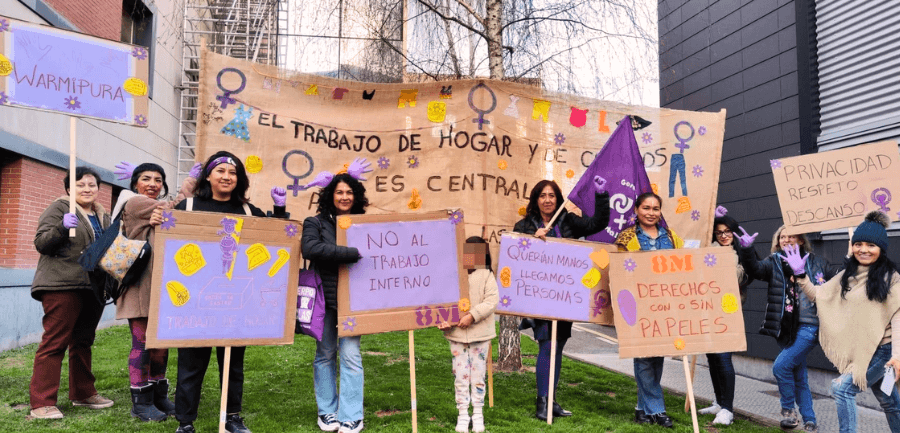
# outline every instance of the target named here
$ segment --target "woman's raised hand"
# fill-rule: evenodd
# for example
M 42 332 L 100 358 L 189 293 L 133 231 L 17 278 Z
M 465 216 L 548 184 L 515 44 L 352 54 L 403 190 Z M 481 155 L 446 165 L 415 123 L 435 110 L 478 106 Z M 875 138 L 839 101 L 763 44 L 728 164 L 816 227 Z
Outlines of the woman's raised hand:
M 741 246 L 745 248 L 749 247 L 753 244 L 755 240 L 758 235 L 758 232 L 754 233 L 751 237 L 744 228 L 739 226 L 739 228 L 743 234 L 738 236 L 738 239 Z
M 799 276 L 805 274 L 805 266 L 809 255 L 808 253 L 801 258 L 798 245 L 789 245 L 784 248 L 785 255 L 780 257 L 790 266 L 795 276 Z

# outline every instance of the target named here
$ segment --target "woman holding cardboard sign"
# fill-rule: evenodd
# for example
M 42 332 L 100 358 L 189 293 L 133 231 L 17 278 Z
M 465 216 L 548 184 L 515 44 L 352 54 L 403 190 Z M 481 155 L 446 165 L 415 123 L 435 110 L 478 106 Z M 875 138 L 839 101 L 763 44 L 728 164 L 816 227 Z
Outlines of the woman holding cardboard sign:
M 337 290 L 339 265 L 357 262 L 360 258 L 358 248 L 336 245 L 336 228 L 337 218 L 343 215 L 364 213 L 369 202 L 365 195 L 366 189 L 359 180 L 369 165 L 359 158 L 347 168 L 347 172 L 334 175 L 328 172 L 320 173 L 309 186 L 322 186 L 319 197 L 317 215 L 304 219 L 301 247 L 303 257 L 311 262 L 310 267 L 320 275 L 325 296 L 326 311 L 321 342 L 317 342 L 314 363 L 314 387 L 318 409 L 317 424 L 322 431 L 339 431 L 343 433 L 357 433 L 363 429 L 363 390 L 364 380 L 359 336 L 337 338 Z M 340 354 L 340 394 L 337 389 L 338 374 L 336 368 L 338 351 Z
M 516 223 L 514 227 L 515 232 L 530 234 L 542 239 L 549 237 L 576 239 L 602 231 L 608 226 L 610 213 L 609 202 L 609 193 L 605 191 L 606 180 L 598 177 L 596 183 L 596 193 L 594 215 L 588 218 L 580 217 L 562 208 L 562 193 L 559 187 L 553 180 L 543 180 L 537 183 L 532 190 L 525 217 Z M 539 352 L 536 365 L 537 396 L 536 403 L 536 417 L 544 422 L 547 418 L 550 369 L 551 335 L 551 321 L 535 319 L 533 323 L 535 338 L 539 344 Z M 559 380 L 563 349 L 571 333 L 572 322 L 558 321 L 558 327 L 553 386 L 555 390 Z M 554 400 L 552 407 L 554 417 L 570 417 L 573 413 L 564 409 Z M 561 212 L 556 220 L 552 220 L 557 211 Z
M 625 229 L 618 236 L 615 243 L 620 251 L 644 251 L 682 248 L 684 242 L 670 229 L 662 226 L 661 198 L 656 193 L 648 192 L 638 196 L 635 201 L 636 224 Z M 666 428 L 674 428 L 673 420 L 666 415 L 662 388 L 660 383 L 663 371 L 664 357 L 634 358 L 634 369 L 638 398 L 634 421 L 641 424 L 655 423 Z
M 893 329 L 900 329 L 900 270 L 887 256 L 888 240 L 886 229 L 890 224 L 890 217 L 878 211 L 871 211 L 856 229 L 851 239 L 852 254 L 846 261 L 846 270 L 824 283 L 811 281 L 807 269 L 808 256 L 802 256 L 797 246 L 785 248 L 786 255 L 783 259 L 790 267 L 798 285 L 809 299 L 817 304 L 817 314 L 821 320 L 820 331 L 821 344 L 828 358 L 843 375 L 832 382 L 841 433 L 857 432 L 855 396 L 869 385 L 885 413 L 891 433 L 900 433 L 900 397 L 895 382 L 900 372 L 900 348 L 892 345 Z
M 193 193 L 194 198 L 189 198 L 175 205 L 176 210 L 213 212 L 261 217 L 267 216 L 260 209 L 250 204 L 246 196 L 249 185 L 249 179 L 243 164 L 235 155 L 225 151 L 221 151 L 212 155 L 204 165 Z M 178 368 L 175 407 L 175 416 L 180 424 L 175 433 L 194 433 L 193 423 L 197 417 L 203 381 L 211 355 L 211 347 L 178 348 Z M 243 385 L 243 370 L 245 347 L 232 347 L 228 382 L 225 430 L 232 433 L 250 433 L 239 413 L 242 407 Z M 271 189 L 271 196 L 274 202 L 274 217 L 283 217 L 285 213 L 286 190 L 276 187 Z M 216 350 L 221 384 L 225 360 L 225 348 L 217 346 Z

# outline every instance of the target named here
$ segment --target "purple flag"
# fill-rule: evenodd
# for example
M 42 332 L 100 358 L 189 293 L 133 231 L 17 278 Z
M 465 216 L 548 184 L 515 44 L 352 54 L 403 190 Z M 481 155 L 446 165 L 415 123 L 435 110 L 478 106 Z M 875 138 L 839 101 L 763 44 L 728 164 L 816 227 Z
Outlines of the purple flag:
M 626 116 L 619 124 L 604 146 L 584 173 L 568 196 L 568 200 L 580 208 L 585 216 L 592 216 L 595 208 L 595 194 L 597 190 L 594 185 L 595 177 L 600 176 L 607 180 L 606 189 L 610 195 L 610 219 L 608 227 L 603 231 L 587 237 L 588 240 L 606 243 L 613 243 L 621 230 L 634 224 L 634 202 L 638 195 L 652 190 L 635 137 L 630 116 Z

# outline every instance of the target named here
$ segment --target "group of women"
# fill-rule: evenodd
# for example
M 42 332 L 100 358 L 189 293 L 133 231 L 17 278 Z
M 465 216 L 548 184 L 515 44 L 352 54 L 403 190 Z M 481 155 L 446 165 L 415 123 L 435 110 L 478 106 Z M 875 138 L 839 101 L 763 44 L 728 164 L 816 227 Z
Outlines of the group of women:
M 811 254 L 805 236 L 783 234 L 783 227 L 774 234 L 771 255 L 760 260 L 751 246 L 755 240 L 719 207 L 714 224 L 713 242 L 734 248 L 738 258 L 737 276 L 743 302 L 745 289 L 753 279 L 768 283 L 766 314 L 761 333 L 774 337 L 782 348 L 772 368 L 781 394 L 782 428 L 818 431 L 807 378 L 806 355 L 818 343 L 843 375 L 832 384 L 842 432 L 856 432 L 855 395 L 870 386 L 886 414 L 892 432 L 900 433 L 900 394 L 882 392 L 881 382 L 889 368 L 900 374 L 900 348 L 893 348 L 891 328 L 900 325 L 899 271 L 887 255 L 889 218 L 877 211 L 867 215 L 851 237 L 851 252 L 839 267 Z M 63 418 L 56 405 L 63 357 L 69 350 L 69 397 L 73 405 L 99 409 L 112 406 L 114 402 L 98 394 L 91 371 L 91 346 L 103 308 L 102 291 L 106 283 L 102 271 L 85 272 L 77 262 L 80 253 L 109 227 L 111 218 L 120 218 L 126 237 L 151 241 L 165 209 L 266 216 L 246 199 L 249 180 L 241 160 L 228 152 L 217 152 L 204 163 L 195 165 L 177 198 L 169 201 L 164 169 L 154 163 L 127 167 L 131 189 L 121 195 L 112 216 L 98 203 L 99 175 L 86 167 L 76 169 L 75 213 L 69 213 L 68 196 L 55 200 L 41 215 L 34 245 L 41 254 L 31 294 L 42 303 L 44 333 L 36 354 L 30 392 L 32 418 Z M 313 369 L 319 428 L 326 432 L 357 433 L 363 429 L 363 371 L 359 337 L 337 337 L 337 280 L 339 265 L 357 262 L 361 256 L 355 248 L 336 245 L 336 220 L 340 215 L 365 213 L 368 203 L 360 175 L 345 171 L 322 180 L 317 214 L 303 221 L 302 254 L 321 278 L 326 308 L 324 332 L 317 345 Z M 151 270 L 147 269 L 139 281 L 126 289 L 116 302 L 116 318 L 127 319 L 133 336 L 128 365 L 133 416 L 143 421 L 162 420 L 173 415 L 179 422 L 178 433 L 192 433 L 212 348 L 179 348 L 175 403 L 168 399 L 167 349 L 145 349 Z M 490 271 L 490 255 L 484 254 L 488 269 L 468 269 L 473 308 L 456 326 L 442 325 L 454 356 L 456 400 L 460 412 L 455 431 L 483 431 L 484 360 L 487 342 L 494 338 L 493 314 L 497 301 L 496 279 Z M 561 190 L 554 181 L 540 181 L 531 192 L 525 215 L 513 229 L 543 239 L 548 237 L 577 239 L 606 229 L 610 212 L 604 178 L 597 178 L 594 215 L 586 218 L 562 210 Z M 648 191 L 635 199 L 636 223 L 620 232 L 615 242 L 620 251 L 649 251 L 684 247 L 682 239 L 663 222 L 661 197 Z M 663 358 L 634 358 L 637 399 L 634 422 L 673 427 L 673 420 L 666 414 L 662 388 Z M 559 382 L 561 363 L 556 363 L 555 380 L 550 384 L 550 322 L 535 319 L 525 325 L 533 327 L 539 350 L 536 369 L 536 417 L 544 421 L 551 410 L 554 417 L 573 416 L 557 402 L 548 405 L 547 394 Z M 730 353 L 707 355 L 716 401 L 700 413 L 715 414 L 714 424 L 731 424 L 734 417 L 735 374 Z M 249 433 L 241 416 L 245 349 L 237 346 L 231 350 L 226 426 L 228 432 Z M 278 187 L 271 189 L 275 217 L 285 217 L 286 191 Z M 559 322 L 556 351 L 558 360 L 571 333 L 571 322 Z M 224 349 L 217 347 L 220 383 L 222 376 Z M 484 244 L 483 238 L 470 238 L 467 242 Z

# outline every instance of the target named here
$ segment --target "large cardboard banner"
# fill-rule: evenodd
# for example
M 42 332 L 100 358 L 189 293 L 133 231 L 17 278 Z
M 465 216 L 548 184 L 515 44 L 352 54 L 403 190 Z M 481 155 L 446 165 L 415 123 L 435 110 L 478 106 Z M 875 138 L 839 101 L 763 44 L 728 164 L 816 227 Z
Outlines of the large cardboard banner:
M 618 339 L 620 358 L 665 356 L 746 351 L 746 342 L 736 270 L 737 256 L 731 247 L 712 247 L 687 251 L 683 249 L 612 254 L 610 261 L 611 293 Z
M 146 48 L 117 42 L 47 26 L 30 23 L 0 16 L 0 105 L 5 105 L 59 112 L 80 117 L 89 117 L 144 127 L 148 126 L 149 112 L 148 84 L 149 70 L 149 53 Z
M 885 141 L 876 143 L 776 160 L 772 160 L 771 164 L 786 234 L 796 234 L 857 226 L 868 211 L 879 210 L 887 214 L 893 221 L 897 221 L 900 200 L 894 202 L 892 194 L 900 194 L 900 155 L 896 141 Z
M 288 188 L 288 209 L 294 216 L 313 215 L 319 188 L 303 189 L 322 170 L 335 172 L 358 157 L 366 158 L 374 169 L 364 184 L 371 204 L 368 213 L 427 212 L 448 208 L 462 208 L 466 214 L 466 234 L 482 236 L 497 246 L 502 231 L 509 230 L 524 213 L 532 186 L 542 179 L 554 179 L 567 195 L 626 113 L 636 115 L 652 123 L 635 133 L 650 180 L 663 199 L 666 220 L 691 248 L 710 244 L 719 176 L 725 113 L 692 112 L 624 105 L 570 95 L 549 93 L 530 86 L 504 81 L 476 80 L 391 84 L 353 82 L 295 73 L 202 51 L 198 144 L 198 161 L 223 148 L 233 152 L 246 162 L 251 175 L 251 195 L 254 201 L 268 200 L 269 189 L 275 185 Z M 610 229 L 617 232 L 631 223 L 623 214 L 634 205 L 632 199 L 613 194 Z M 617 186 L 618 179 L 607 179 Z
M 165 221 L 155 230 L 151 301 L 146 345 L 150 348 L 266 345 L 292 344 L 296 317 L 300 246 L 297 221 L 202 212 L 163 212 Z
M 340 267 L 338 293 L 338 336 L 360 335 L 403 330 L 411 330 L 434 326 L 444 321 L 453 324 L 459 321 L 461 312 L 469 311 L 468 274 L 462 267 L 462 255 L 464 239 L 462 210 L 399 215 L 348 215 L 338 217 L 337 244 L 358 248 L 361 258 L 358 263 Z
M 501 236 L 498 269 L 498 284 L 500 300 L 496 312 L 502 314 L 556 320 L 597 323 L 613 325 L 613 311 L 610 301 L 609 268 L 609 253 L 617 251 L 614 245 L 564 239 L 548 238 L 544 241 L 525 234 L 506 233 Z

